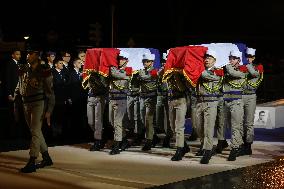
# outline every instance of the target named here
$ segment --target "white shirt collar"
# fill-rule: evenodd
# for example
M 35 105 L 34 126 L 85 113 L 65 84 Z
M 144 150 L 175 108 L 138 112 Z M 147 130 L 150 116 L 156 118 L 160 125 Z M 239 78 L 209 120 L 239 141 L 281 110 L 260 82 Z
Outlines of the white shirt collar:
M 61 70 L 57 68 L 55 68 L 60 74 Z
M 13 60 L 17 65 L 18 63 L 18 61 L 14 59 Z

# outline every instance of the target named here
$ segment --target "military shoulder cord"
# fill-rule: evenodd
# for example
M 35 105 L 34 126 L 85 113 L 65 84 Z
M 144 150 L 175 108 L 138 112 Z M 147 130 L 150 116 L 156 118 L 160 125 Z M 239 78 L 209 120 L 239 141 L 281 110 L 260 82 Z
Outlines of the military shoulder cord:
M 204 82 L 202 82 L 202 85 L 205 89 L 207 91 L 210 93 L 214 93 L 218 91 L 222 86 L 223 78 L 225 77 L 221 77 L 221 78 L 218 83 L 218 84 L 212 87 L 213 88 L 209 87 L 208 83 Z
M 122 90 L 126 89 L 128 87 L 122 86 L 118 84 L 114 81 L 112 81 L 112 82 L 117 89 Z
M 249 81 L 247 77 L 247 82 L 249 86 L 256 88 L 259 86 L 263 79 L 263 73 L 261 73 L 261 75 L 255 83 L 250 81 L 250 79 Z
M 157 89 L 157 85 L 156 84 L 152 86 L 150 86 L 145 83 L 143 83 L 143 87 L 144 86 L 148 89 L 146 90 L 150 90 L 150 91 L 155 89 L 156 87 Z
M 236 83 L 231 81 L 228 82 L 230 86 L 231 86 L 236 89 L 242 88 L 246 82 L 248 80 L 245 79 L 244 81 L 240 83 Z

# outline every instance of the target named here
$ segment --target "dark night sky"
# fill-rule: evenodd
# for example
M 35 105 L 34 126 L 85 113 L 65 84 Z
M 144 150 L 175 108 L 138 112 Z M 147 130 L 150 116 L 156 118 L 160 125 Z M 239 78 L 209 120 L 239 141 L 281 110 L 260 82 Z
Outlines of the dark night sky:
M 34 41 L 43 41 L 45 34 L 50 28 L 54 28 L 65 42 L 69 40 L 73 42 L 80 38 L 82 43 L 86 40 L 90 23 L 100 22 L 103 27 L 103 46 L 110 47 L 111 27 L 111 4 L 115 4 L 115 46 L 126 46 L 128 38 L 132 36 L 136 43 L 137 47 L 148 47 L 167 48 L 175 46 L 193 44 L 213 42 L 243 42 L 249 45 L 265 49 L 268 46 L 274 46 L 281 47 L 284 41 L 284 30 L 282 25 L 284 22 L 284 3 L 269 1 L 261 2 L 257 1 L 253 2 L 245 1 L 230 1 L 226 4 L 216 1 L 167 0 L 160 1 L 148 0 L 105 0 L 97 1 L 83 0 L 74 2 L 53 0 L 40 0 L 32 2 L 20 1 L 8 1 L 1 8 L 5 7 L 12 12 L 8 15 L 1 10 L 2 28 L 4 35 L 4 40 L 10 41 L 15 40 L 22 40 L 23 36 L 27 34 L 31 35 Z M 274 49 L 270 47 L 268 50 Z

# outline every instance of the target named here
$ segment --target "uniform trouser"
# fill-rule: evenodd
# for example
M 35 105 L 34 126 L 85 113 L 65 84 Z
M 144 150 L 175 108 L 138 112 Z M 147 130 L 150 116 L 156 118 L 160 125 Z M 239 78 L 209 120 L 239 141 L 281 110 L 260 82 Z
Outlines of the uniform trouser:
M 87 110 L 88 123 L 94 133 L 94 139 L 99 140 L 103 139 L 102 138 L 103 122 L 103 115 L 105 107 L 106 101 L 105 96 L 98 96 L 94 97 L 88 97 Z
M 44 115 L 44 101 L 35 101 L 37 102 L 28 103 L 24 104 L 24 112 L 26 121 L 30 129 L 31 135 L 31 139 L 30 150 L 29 154 L 33 157 L 38 157 L 40 151 L 42 153 L 48 150 L 45 140 L 43 136 L 41 128 L 42 128 L 42 122 Z
M 196 96 L 191 95 L 190 98 L 190 103 L 191 113 L 191 117 L 192 129 L 198 130 L 196 122 L 197 122 L 196 113 L 197 100 Z M 197 134 L 198 136 L 198 131 Z M 198 137 L 200 137 L 199 135 Z
M 146 130 L 146 139 L 152 140 L 153 139 L 154 131 L 154 126 L 153 124 L 155 111 L 157 98 L 155 97 L 152 97 L 148 98 L 140 98 L 140 110 L 141 120 Z
M 201 142 L 203 145 L 203 149 L 208 150 L 212 150 L 213 146 L 213 143 L 214 129 L 217 113 L 217 109 L 218 101 L 206 102 L 198 102 L 197 104 L 196 115 L 198 127 L 199 128 L 198 131 L 201 138 Z
M 121 99 L 123 100 L 110 100 L 109 105 L 109 119 L 111 123 L 111 124 L 114 128 L 114 140 L 117 141 L 122 141 L 122 139 L 125 135 L 125 129 L 123 125 L 123 122 L 127 113 L 127 100 L 125 99 Z
M 225 133 L 226 129 L 225 124 L 224 105 L 224 102 L 223 97 L 220 97 L 218 101 L 217 110 L 216 126 L 217 136 L 218 140 L 225 140 Z
M 143 132 L 143 128 L 141 124 L 140 123 L 140 117 L 139 100 L 139 96 L 127 96 L 127 114 L 131 124 L 134 124 L 134 133 L 138 134 L 142 134 Z
M 225 101 L 225 107 L 226 113 L 228 116 L 229 125 L 231 126 L 231 147 L 234 148 L 239 148 L 239 146 L 243 144 L 242 134 L 243 124 L 243 118 L 244 112 L 243 107 L 243 103 L 242 99 L 237 99 L 239 100 Z
M 249 95 L 243 95 L 242 98 L 244 105 L 244 120 L 243 125 L 244 123 L 242 136 L 243 136 L 245 140 L 244 142 L 251 143 L 253 142 L 254 138 L 254 117 L 256 106 L 256 94 L 251 94 Z
M 165 131 L 166 134 L 171 137 L 173 135 L 173 131 L 171 129 L 169 121 L 169 110 L 167 98 L 166 96 L 157 96 L 156 111 L 156 123 L 157 127 Z
M 181 98 L 173 99 L 168 101 L 169 107 L 169 116 L 171 129 L 176 133 L 174 133 L 176 136 L 176 146 L 179 147 L 184 147 L 184 133 L 185 125 L 184 127 L 185 121 L 185 117 L 187 109 L 186 98 L 184 97 L 185 98 Z

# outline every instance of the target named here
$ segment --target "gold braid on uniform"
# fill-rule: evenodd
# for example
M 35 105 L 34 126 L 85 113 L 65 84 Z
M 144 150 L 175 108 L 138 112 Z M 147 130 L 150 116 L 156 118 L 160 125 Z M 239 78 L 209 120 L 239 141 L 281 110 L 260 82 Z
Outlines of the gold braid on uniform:
M 221 78 L 217 84 L 218 85 L 213 86 L 212 88 L 210 87 L 209 86 L 206 82 L 202 82 L 202 85 L 205 89 L 207 91 L 210 93 L 214 93 L 218 91 L 222 86 L 223 81 L 224 77 L 221 77 Z
M 232 81 L 228 81 L 228 84 L 234 88 L 237 89 L 242 88 L 245 84 L 247 80 L 245 79 L 244 81 L 240 83 L 236 83 Z
M 157 85 L 156 84 L 152 86 L 150 86 L 145 83 L 143 83 L 143 85 L 146 89 L 150 91 L 155 90 L 156 87 L 157 89 Z
M 260 77 L 258 79 L 255 83 L 250 81 L 250 79 L 249 81 L 247 77 L 246 80 L 247 78 L 247 84 L 252 87 L 257 88 L 259 86 L 263 79 L 263 73 L 261 73 Z
M 115 83 L 115 81 L 112 81 L 112 82 L 117 89 L 122 90 L 126 89 L 128 87 L 122 86 L 120 85 Z

